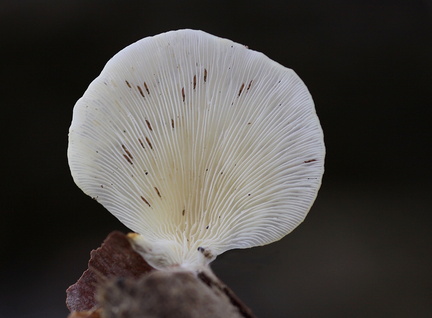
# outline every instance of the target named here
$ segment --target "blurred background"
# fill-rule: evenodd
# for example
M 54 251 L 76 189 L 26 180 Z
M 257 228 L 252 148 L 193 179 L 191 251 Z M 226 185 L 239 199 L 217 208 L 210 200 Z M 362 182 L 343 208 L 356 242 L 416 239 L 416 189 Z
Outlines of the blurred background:
M 199 29 L 249 46 L 297 72 L 311 90 L 325 134 L 327 151 L 325 176 L 317 201 L 303 224 L 279 242 L 263 247 L 228 252 L 213 262 L 213 269 L 259 317 L 432 317 L 431 149 L 432 81 L 432 2 L 428 0 L 371 0 L 203 1 L 166 1 L 2 0 L 0 4 L 1 145 L 0 258 L 0 318 L 26 317 L 65 318 L 68 312 L 65 306 L 65 289 L 78 279 L 86 267 L 91 249 L 97 248 L 109 232 L 115 230 L 128 231 L 111 214 L 84 194 L 74 183 L 70 175 L 66 155 L 68 132 L 74 104 L 110 58 L 122 48 L 144 37 L 175 29 L 188 28 Z

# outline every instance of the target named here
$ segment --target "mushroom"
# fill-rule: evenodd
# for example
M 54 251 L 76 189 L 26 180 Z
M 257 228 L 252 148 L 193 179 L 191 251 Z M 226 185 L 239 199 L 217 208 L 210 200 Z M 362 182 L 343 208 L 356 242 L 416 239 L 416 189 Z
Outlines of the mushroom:
M 83 191 L 101 204 L 135 233 L 129 235 L 134 247 L 152 267 L 159 269 L 182 268 L 194 271 L 205 267 L 224 251 L 264 245 L 281 239 L 303 221 L 317 195 L 324 169 L 325 148 L 322 131 L 309 90 L 294 71 L 271 60 L 263 54 L 231 41 L 197 30 L 177 30 L 142 39 L 120 51 L 111 59 L 75 105 L 69 135 L 68 159 L 73 179 Z

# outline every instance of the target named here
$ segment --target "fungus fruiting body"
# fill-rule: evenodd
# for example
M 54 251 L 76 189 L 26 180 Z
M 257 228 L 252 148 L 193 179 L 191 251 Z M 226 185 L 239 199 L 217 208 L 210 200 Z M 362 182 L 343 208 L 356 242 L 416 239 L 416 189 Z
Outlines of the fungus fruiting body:
M 113 57 L 75 105 L 69 135 L 68 160 L 74 180 L 84 192 L 99 202 L 136 234 L 130 236 L 136 250 L 154 267 L 161 269 L 179 267 L 194 269 L 207 265 L 218 255 L 229 249 L 245 248 L 267 244 L 280 239 L 302 222 L 316 197 L 324 170 L 324 146 L 322 130 L 308 89 L 295 72 L 244 46 L 200 31 L 180 30 L 145 38 L 125 48 Z

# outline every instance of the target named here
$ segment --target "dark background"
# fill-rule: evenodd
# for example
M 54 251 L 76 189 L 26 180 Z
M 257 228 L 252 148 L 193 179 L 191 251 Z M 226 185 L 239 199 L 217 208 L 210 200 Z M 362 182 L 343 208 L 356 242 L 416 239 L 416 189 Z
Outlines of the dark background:
M 111 56 L 127 45 L 143 37 L 182 27 L 201 29 L 246 45 L 295 70 L 305 82 L 313 95 L 325 134 L 327 152 L 325 177 L 317 200 L 305 222 L 283 240 L 265 247 L 227 252 L 213 263 L 213 270 L 261 317 L 432 317 L 431 151 L 432 17 L 432 2 L 428 0 L 387 1 L 383 0 L 275 1 L 105 1 L 64 0 L 40 1 L 0 1 L 0 41 L 1 168 L 2 185 L 0 203 L 0 318 L 30 317 L 61 318 L 68 314 L 64 301 L 66 288 L 77 280 L 86 266 L 90 250 L 98 246 L 111 230 L 127 231 L 109 212 L 81 192 L 71 178 L 66 157 L 67 137 L 74 104 Z

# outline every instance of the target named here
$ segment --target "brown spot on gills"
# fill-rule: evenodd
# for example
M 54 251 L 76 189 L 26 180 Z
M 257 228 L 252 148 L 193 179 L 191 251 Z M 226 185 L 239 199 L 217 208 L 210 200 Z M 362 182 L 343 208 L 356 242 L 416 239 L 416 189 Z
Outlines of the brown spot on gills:
M 138 139 L 139 142 L 143 149 L 145 149 L 144 145 L 141 139 Z
M 209 259 L 213 258 L 213 255 L 209 250 L 202 247 L 198 247 L 198 251 L 202 253 L 204 256 L 205 257 Z
M 196 75 L 194 75 L 193 80 L 193 88 L 195 91 L 196 87 Z
M 207 69 L 204 69 L 204 82 L 208 81 L 207 80 L 207 78 L 208 72 L 207 74 Z
M 145 81 L 144 84 L 144 86 L 148 94 L 150 95 L 150 93 L 147 85 Z
M 130 158 L 125 154 L 123 154 L 123 157 L 131 164 L 133 164 Z
M 238 98 L 240 96 L 244 88 L 245 84 L 243 82 L 238 93 Z
M 122 147 L 125 152 L 126 152 L 127 155 L 130 159 L 134 159 L 133 158 L 131 154 L 126 147 L 122 144 Z
M 182 95 L 182 99 L 184 103 L 185 101 L 185 95 L 184 86 L 181 91 Z
M 161 196 L 160 192 L 157 187 L 154 187 L 155 190 L 158 196 L 161 198 Z
M 307 160 L 303 162 L 305 163 L 309 163 L 317 161 L 316 159 L 310 159 L 312 160 Z
M 150 147 L 152 150 L 153 148 L 153 147 L 149 139 L 147 138 L 149 137 L 146 137 L 146 141 Z
M 249 90 L 253 81 L 252 79 L 248 85 L 247 90 L 248 91 Z
M 151 207 L 150 203 L 142 196 L 141 197 L 142 201 L 143 201 L 150 207 Z
M 152 127 L 149 121 L 147 120 L 145 120 L 146 123 L 150 131 L 152 131 Z
M 125 82 L 129 88 L 132 88 L 130 84 L 126 79 Z
M 144 97 L 145 97 L 143 92 L 140 86 L 137 86 L 138 89 L 141 96 Z

